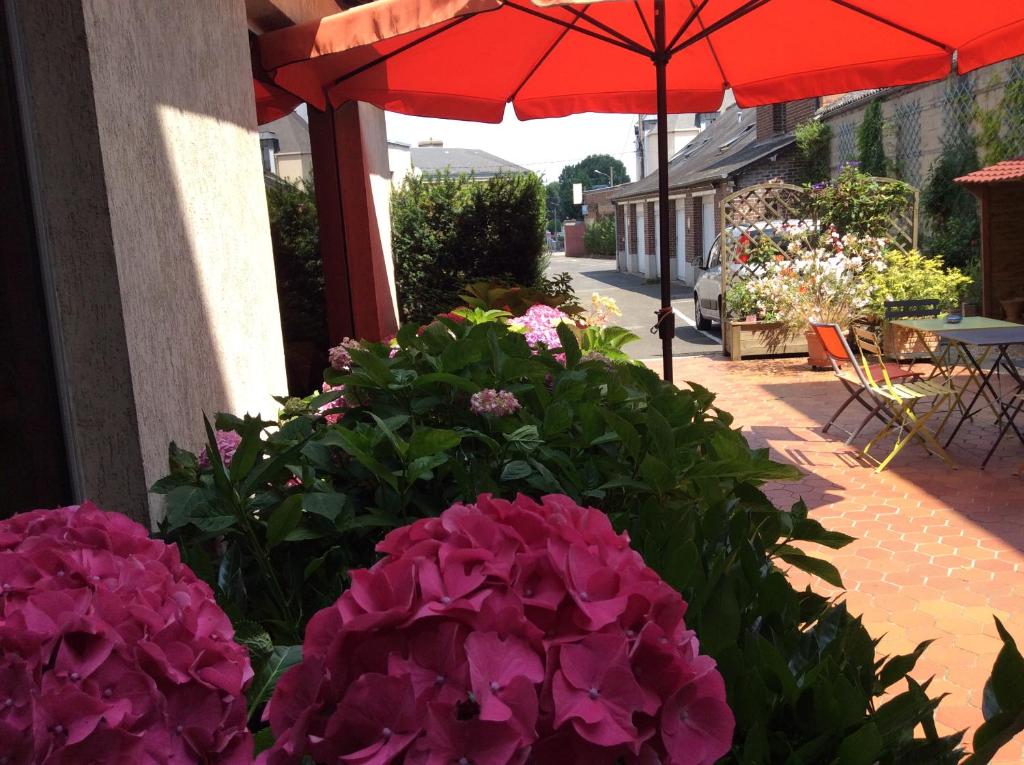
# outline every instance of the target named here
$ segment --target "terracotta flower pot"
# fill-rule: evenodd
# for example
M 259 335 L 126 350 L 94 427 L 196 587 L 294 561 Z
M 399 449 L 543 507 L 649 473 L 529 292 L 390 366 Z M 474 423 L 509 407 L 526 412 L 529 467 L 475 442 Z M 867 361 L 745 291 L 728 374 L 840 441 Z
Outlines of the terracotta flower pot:
M 1024 297 L 1016 297 L 999 301 L 1005 313 L 1006 321 L 1017 323 L 1021 321 L 1022 315 L 1024 315 Z
M 816 370 L 821 370 L 830 368 L 830 364 L 829 359 L 819 338 L 813 330 L 807 330 L 804 334 L 808 350 L 808 360 L 811 367 Z

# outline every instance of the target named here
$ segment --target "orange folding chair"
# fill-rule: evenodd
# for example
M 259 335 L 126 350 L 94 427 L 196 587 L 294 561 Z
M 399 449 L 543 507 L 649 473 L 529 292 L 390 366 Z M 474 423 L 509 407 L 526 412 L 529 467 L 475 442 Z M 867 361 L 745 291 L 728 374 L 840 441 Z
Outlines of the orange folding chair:
M 869 363 L 867 353 L 875 355 L 881 351 L 874 336 L 868 329 L 854 329 L 860 348 L 860 364 L 854 363 L 851 370 L 856 376 L 864 392 L 876 404 L 871 415 L 877 414 L 884 424 L 881 430 L 859 451 L 866 457 L 870 457 L 870 450 L 894 431 L 897 438 L 891 450 L 877 465 L 876 472 L 884 470 L 909 441 L 919 439 L 928 451 L 937 455 L 953 468 L 955 464 L 926 426 L 926 422 L 949 400 L 953 393 L 947 386 L 926 380 L 895 381 L 890 377 L 882 358 L 878 355 L 876 364 Z M 853 359 L 853 353 L 837 324 L 811 324 L 836 367 L 835 358 Z M 932 404 L 923 414 L 915 411 L 916 407 L 930 399 Z M 882 382 L 877 382 L 871 375 L 871 367 L 877 367 L 882 374 Z
M 826 434 L 832 427 L 836 427 L 848 436 L 846 443 L 851 444 L 872 419 L 876 418 L 885 423 L 884 404 L 867 390 L 862 379 L 859 360 L 854 357 L 842 335 L 834 325 L 812 323 L 812 327 L 822 342 L 837 377 L 849 394 L 845 401 L 837 408 L 830 419 L 821 430 Z M 896 362 L 883 362 L 869 366 L 867 376 L 877 384 L 884 384 L 886 374 L 889 379 L 902 382 L 920 379 L 921 375 L 903 368 Z M 856 401 L 869 411 L 855 430 L 850 431 L 837 424 L 837 420 L 850 405 Z

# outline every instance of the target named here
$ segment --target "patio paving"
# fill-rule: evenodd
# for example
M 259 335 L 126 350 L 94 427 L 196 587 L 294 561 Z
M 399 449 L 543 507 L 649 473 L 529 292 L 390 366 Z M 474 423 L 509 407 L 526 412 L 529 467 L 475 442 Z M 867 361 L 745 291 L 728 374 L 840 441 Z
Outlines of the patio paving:
M 949 693 L 936 714 L 940 732 L 970 728 L 966 743 L 983 719 L 980 709 L 983 686 L 1000 646 L 991 615 L 996 614 L 1020 643 L 1024 642 L 1024 478 L 1020 474 L 1024 445 L 1008 434 L 985 470 L 978 468 L 994 434 L 992 422 L 966 425 L 949 451 L 958 466 L 953 471 L 918 445 L 909 445 L 881 475 L 860 461 L 855 448 L 845 445 L 841 432 L 821 433 L 821 427 L 846 395 L 831 372 L 811 372 L 805 359 L 750 360 L 736 363 L 717 355 L 675 359 L 675 380 L 693 380 L 717 392 L 717 405 L 732 413 L 753 446 L 770 448 L 775 459 L 797 465 L 807 475 L 797 484 L 770 483 L 766 492 L 783 508 L 803 497 L 813 516 L 827 527 L 858 538 L 843 550 L 814 549 L 816 554 L 834 563 L 842 574 L 851 611 L 862 614 L 871 634 L 882 636 L 881 653 L 909 653 L 921 640 L 936 638 L 912 674 L 920 681 L 933 677 L 932 693 Z M 993 762 L 1024 764 L 1024 736 L 1017 737 Z M 840 423 L 848 427 L 864 414 L 849 408 Z M 813 588 L 826 595 L 834 590 L 818 579 Z M 798 587 L 807 579 L 799 572 L 792 572 Z

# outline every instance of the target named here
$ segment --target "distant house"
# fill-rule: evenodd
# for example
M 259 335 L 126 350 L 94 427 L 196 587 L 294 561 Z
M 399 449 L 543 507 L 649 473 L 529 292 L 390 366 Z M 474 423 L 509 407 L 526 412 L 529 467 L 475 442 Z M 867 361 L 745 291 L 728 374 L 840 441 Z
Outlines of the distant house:
M 484 181 L 500 174 L 515 174 L 532 172 L 526 168 L 501 158 L 482 150 L 444 147 L 443 142 L 431 139 L 411 148 L 411 168 L 417 175 L 428 176 L 441 174 L 447 171 L 453 174 L 469 174 L 476 180 Z
M 776 178 L 795 183 L 801 179 L 803 164 L 796 150 L 793 130 L 797 124 L 812 117 L 818 105 L 816 98 L 741 110 L 734 104 L 727 107 L 702 131 L 669 161 L 670 208 L 670 248 L 672 276 L 689 284 L 695 281 L 697 264 L 708 250 L 721 227 L 719 204 L 724 197 L 746 186 Z M 656 173 L 633 183 L 622 185 L 612 197 L 615 207 L 619 269 L 654 277 L 660 275 L 658 256 L 658 181 Z
M 289 182 L 296 182 L 310 177 L 312 172 L 312 155 L 308 123 L 298 112 L 293 112 L 287 116 L 260 126 L 260 141 L 265 173 L 271 173 Z
M 584 222 L 589 226 L 601 218 L 615 215 L 615 205 L 612 199 L 620 190 L 622 186 L 610 186 L 605 185 L 583 190 Z

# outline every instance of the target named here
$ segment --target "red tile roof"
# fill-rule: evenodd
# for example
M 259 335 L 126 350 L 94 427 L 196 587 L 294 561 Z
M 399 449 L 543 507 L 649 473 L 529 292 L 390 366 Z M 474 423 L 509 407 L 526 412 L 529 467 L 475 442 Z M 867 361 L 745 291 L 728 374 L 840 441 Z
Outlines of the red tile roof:
M 972 184 L 998 183 L 1003 182 L 1024 181 L 1024 157 L 1003 161 L 954 179 L 959 183 Z

